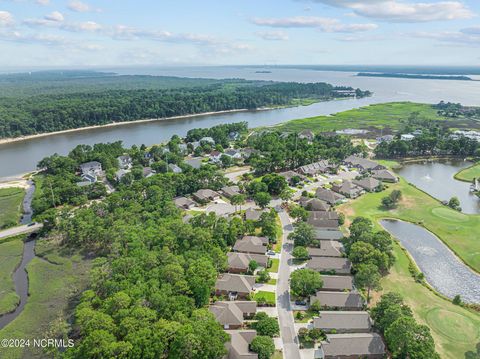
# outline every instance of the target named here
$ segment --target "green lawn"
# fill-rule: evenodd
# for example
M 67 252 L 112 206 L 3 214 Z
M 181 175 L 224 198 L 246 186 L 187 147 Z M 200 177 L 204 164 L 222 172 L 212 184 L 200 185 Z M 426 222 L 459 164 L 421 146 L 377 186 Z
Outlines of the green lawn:
M 480 178 L 480 162 L 477 162 L 477 163 L 473 165 L 458 172 L 455 176 L 456 179 L 459 180 L 467 182 L 472 182 L 474 178 Z
M 29 275 L 29 289 L 30 295 L 24 310 L 17 319 L 0 331 L 0 338 L 55 338 L 61 325 L 65 321 L 67 308 L 72 297 L 85 289 L 88 277 L 89 261 L 82 260 L 79 256 L 66 257 L 58 253 L 56 249 L 39 242 L 37 249 L 37 253 L 45 256 L 48 260 L 53 259 L 57 265 L 37 257 L 32 260 L 27 268 Z M 1 357 L 10 359 L 25 358 L 43 358 L 48 357 L 37 348 L 27 348 L 2 350 Z
M 16 188 L 6 188 L 0 189 L 0 228 L 15 226 L 19 222 L 21 215 L 21 209 L 23 198 L 26 192 L 21 188 L 14 187 Z
M 466 215 L 455 211 L 441 205 L 438 201 L 407 183 L 403 179 L 397 184 L 392 184 L 387 191 L 379 193 L 369 193 L 352 202 L 339 206 L 339 210 L 345 214 L 347 223 L 357 216 L 371 217 L 379 228 L 378 220 L 386 217 L 402 219 L 423 225 L 437 235 L 458 254 L 461 258 L 475 269 L 480 270 L 480 215 Z M 454 305 L 449 301 L 436 294 L 431 290 L 413 280 L 408 269 L 409 259 L 399 245 L 395 243 L 394 250 L 396 261 L 390 274 L 382 279 L 383 292 L 395 291 L 401 293 L 412 308 L 418 320 L 430 327 L 438 350 L 442 358 L 464 358 L 465 351 L 474 350 L 476 344 L 480 342 L 480 313 L 468 310 Z M 389 211 L 382 210 L 379 205 L 382 197 L 394 189 L 402 190 L 403 197 L 397 209 Z M 373 302 L 378 298 L 378 293 L 374 295 Z
M 279 264 L 279 259 L 273 258 L 274 259 L 270 259 L 272 263 L 271 267 L 266 270 L 269 272 L 278 272 Z
M 14 310 L 19 302 L 19 298 L 15 292 L 14 284 L 12 279 L 12 275 L 14 271 L 20 263 L 22 259 L 23 247 L 23 237 L 19 237 L 11 238 L 7 241 L 0 243 L 0 315 Z
M 480 272 L 480 215 L 467 215 L 443 206 L 440 202 L 401 179 L 398 184 L 389 184 L 388 190 L 378 193 L 370 193 L 362 196 L 356 200 L 338 207 L 348 218 L 353 215 L 369 217 L 375 221 L 382 218 L 396 218 L 412 222 L 423 226 L 438 236 L 446 244 L 466 263 L 475 270 Z M 397 209 L 388 211 L 381 209 L 380 204 L 382 198 L 394 189 L 399 189 L 402 193 L 402 199 Z
M 418 112 L 421 118 L 436 120 L 446 120 L 442 117 L 438 116 L 436 111 L 431 105 L 406 102 L 401 102 L 397 103 L 389 103 L 372 105 L 335 114 L 331 116 L 320 116 L 290 121 L 276 127 L 283 131 L 287 131 L 298 132 L 306 129 L 310 129 L 315 132 L 327 131 L 331 131 L 348 128 L 387 128 L 396 129 L 400 128 L 400 120 L 405 120 L 414 112 Z
M 417 319 L 422 323 L 428 325 L 431 331 L 435 341 L 437 349 L 442 358 L 455 359 L 464 358 L 465 352 L 475 350 L 475 346 L 480 342 L 480 313 L 471 311 L 455 305 L 439 296 L 421 284 L 415 282 L 411 276 L 408 268 L 409 260 L 407 256 L 397 243 L 395 245 L 395 252 L 396 261 L 392 269 L 390 274 L 382 279 L 383 292 L 389 292 L 394 291 L 403 295 L 407 304 L 411 306 Z M 378 298 L 378 294 L 375 294 L 375 298 Z
M 283 230 L 281 222 L 277 214 L 276 218 L 276 222 L 277 226 L 279 229 L 277 235 L 276 242 L 273 246 L 273 250 L 277 253 L 280 253 L 281 251 L 283 240 Z
M 267 304 L 271 305 L 275 305 L 276 301 L 275 300 L 275 293 L 273 292 L 261 291 L 259 291 L 255 293 L 253 297 L 253 300 L 257 301 L 261 298 L 266 301 Z

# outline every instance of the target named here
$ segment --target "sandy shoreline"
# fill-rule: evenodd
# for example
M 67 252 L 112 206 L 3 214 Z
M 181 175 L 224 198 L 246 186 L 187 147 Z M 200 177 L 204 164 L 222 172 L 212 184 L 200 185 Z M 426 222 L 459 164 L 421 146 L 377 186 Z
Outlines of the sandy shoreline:
M 14 138 L 8 138 L 0 139 L 0 145 L 23 141 L 26 141 L 32 139 L 62 134 L 89 130 L 101 128 L 105 128 L 126 125 L 137 123 L 142 123 L 158 121 L 163 121 L 179 119 L 185 119 L 189 118 L 220 114 L 233 113 L 245 112 L 250 111 L 262 111 L 274 109 L 275 108 L 260 108 L 255 110 L 243 109 L 228 110 L 208 112 L 201 113 L 160 118 L 135 120 L 120 122 L 113 122 L 108 124 L 102 125 L 97 125 L 65 130 L 18 137 Z

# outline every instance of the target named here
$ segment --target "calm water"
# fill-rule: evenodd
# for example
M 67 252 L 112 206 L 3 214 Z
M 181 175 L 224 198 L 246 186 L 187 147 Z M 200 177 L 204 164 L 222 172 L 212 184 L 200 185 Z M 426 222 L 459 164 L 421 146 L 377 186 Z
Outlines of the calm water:
M 474 272 L 458 259 L 452 251 L 438 238 L 434 234 L 419 226 L 406 222 L 394 220 L 381 220 L 381 225 L 389 232 L 401 242 L 402 246 L 406 248 L 413 258 L 422 272 L 423 272 L 428 283 L 441 293 L 450 298 L 458 294 L 460 295 L 463 301 L 471 303 L 480 303 L 480 275 Z
M 3 145 L 0 145 L 0 178 L 18 174 L 33 170 L 40 159 L 54 153 L 65 154 L 78 144 L 89 144 L 122 140 L 126 145 L 141 144 L 152 145 L 169 139 L 173 134 L 184 135 L 189 129 L 197 127 L 210 127 L 221 123 L 247 121 L 251 127 L 271 125 L 294 119 L 334 113 L 371 104 L 395 101 L 412 101 L 434 103 L 445 100 L 471 105 L 480 105 L 480 82 L 400 79 L 356 77 L 355 73 L 332 71 L 333 72 L 290 69 L 274 69 L 270 74 L 256 73 L 254 68 L 218 67 L 206 68 L 151 68 L 129 69 L 108 69 L 124 74 L 143 74 L 214 78 L 240 78 L 282 81 L 315 82 L 323 81 L 338 85 L 346 85 L 374 91 L 374 96 L 368 98 L 326 102 L 295 108 L 193 117 L 188 119 L 142 123 L 63 134 Z
M 470 185 L 469 183 L 456 180 L 453 176 L 460 170 L 471 165 L 471 162 L 457 160 L 459 161 L 429 161 L 409 163 L 404 164 L 402 168 L 395 170 L 408 181 L 441 201 L 446 200 L 446 201 L 455 196 L 459 198 L 463 213 L 474 214 L 480 213 L 480 199 L 470 191 Z

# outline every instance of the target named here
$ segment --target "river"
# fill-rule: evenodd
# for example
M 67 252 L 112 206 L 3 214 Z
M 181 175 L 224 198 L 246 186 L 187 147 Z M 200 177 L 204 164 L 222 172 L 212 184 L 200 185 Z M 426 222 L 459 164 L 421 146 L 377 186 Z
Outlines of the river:
M 463 212 L 469 214 L 480 214 L 480 198 L 470 191 L 470 184 L 466 182 L 456 180 L 454 176 L 458 171 L 471 165 L 471 162 L 460 160 L 440 160 L 430 161 L 426 160 L 424 161 L 406 163 L 402 164 L 402 168 L 396 169 L 397 173 L 404 177 L 407 181 L 441 201 L 447 201 L 452 197 L 458 197 Z
M 29 293 L 28 290 L 29 287 L 28 276 L 26 269 L 31 260 L 35 257 L 35 240 L 29 240 L 24 243 L 24 246 L 22 260 L 20 264 L 13 274 L 13 281 L 15 286 L 15 290 L 20 299 L 19 305 L 15 309 L 13 312 L 0 316 L 0 329 L 2 329 L 20 315 L 24 308 L 27 302 Z M 33 181 L 29 180 L 28 182 L 29 186 L 27 187 L 25 196 L 23 202 L 23 215 L 21 219 L 21 224 L 27 224 L 31 222 L 33 213 L 31 205 L 35 188 Z
M 197 127 L 210 127 L 218 124 L 245 121 L 252 127 L 273 125 L 294 119 L 330 114 L 371 104 L 398 101 L 411 101 L 429 103 L 437 103 L 441 100 L 460 102 L 467 105 L 480 105 L 480 82 L 468 81 L 425 80 L 409 79 L 356 77 L 352 72 L 303 70 L 295 69 L 273 69 L 271 73 L 256 73 L 256 68 L 226 67 L 172 68 L 107 69 L 123 74 L 141 74 L 214 78 L 238 78 L 283 81 L 312 82 L 327 82 L 336 85 L 346 85 L 374 91 L 374 95 L 368 98 L 323 102 L 307 106 L 270 110 L 200 116 L 180 119 L 138 123 L 66 133 L 0 145 L 0 177 L 7 177 L 34 170 L 39 160 L 54 153 L 66 154 L 78 144 L 89 144 L 122 140 L 126 146 L 145 144 L 150 145 L 168 140 L 173 134 L 184 135 L 189 129 Z
M 457 258 L 455 254 L 437 237 L 432 233 L 421 227 L 411 223 L 395 220 L 382 220 L 380 222 L 383 227 L 395 237 L 399 240 L 403 247 L 409 252 L 424 275 L 428 283 L 439 292 L 447 297 L 452 298 L 456 295 L 460 295 L 462 300 L 468 303 L 480 303 L 480 275 L 473 271 Z

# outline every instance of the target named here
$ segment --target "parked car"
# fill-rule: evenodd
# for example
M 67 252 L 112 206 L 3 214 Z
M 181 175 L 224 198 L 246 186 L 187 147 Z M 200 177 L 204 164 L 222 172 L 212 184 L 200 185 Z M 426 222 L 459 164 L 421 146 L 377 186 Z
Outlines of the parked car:
M 37 224 L 36 222 L 32 222 L 27 225 L 27 227 L 29 227 L 33 226 Z
M 272 256 L 273 256 L 277 253 L 272 250 L 268 250 L 270 251 L 267 251 L 267 255 Z
M 296 300 L 295 303 L 295 305 L 303 306 L 307 305 L 306 301 L 302 300 Z

